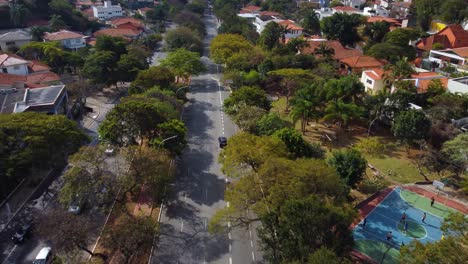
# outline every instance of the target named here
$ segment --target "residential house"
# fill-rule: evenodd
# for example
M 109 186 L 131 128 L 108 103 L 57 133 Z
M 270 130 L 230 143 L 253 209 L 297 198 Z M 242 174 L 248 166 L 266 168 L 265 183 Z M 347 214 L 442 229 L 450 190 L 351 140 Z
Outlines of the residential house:
M 284 37 L 287 39 L 289 39 L 301 36 L 303 31 L 303 28 L 295 24 L 295 22 L 291 20 L 284 20 L 276 23 L 280 24 L 279 25 L 287 29 L 288 30 Z
M 92 34 L 96 37 L 103 35 L 105 35 L 115 37 L 121 37 L 129 41 L 140 38 L 142 32 L 136 30 L 124 28 L 110 28 L 106 29 L 98 30 Z
M 372 16 L 368 18 L 367 21 L 369 23 L 383 22 L 384 21 L 390 24 L 390 27 L 400 27 L 401 25 L 402 24 L 398 20 L 391 18 L 380 16 Z
M 256 28 L 256 31 L 260 34 L 268 23 L 273 22 L 280 22 L 284 20 L 283 16 L 280 14 L 276 12 L 267 11 L 263 11 L 258 14 L 256 14 L 255 20 L 253 23 Z
M 45 43 L 46 42 L 55 41 L 59 41 L 62 45 L 64 47 L 68 49 L 76 50 L 82 48 L 86 46 L 86 36 L 83 35 L 78 33 L 66 30 L 59 30 L 61 31 L 51 33 L 47 32 L 45 32 L 43 38 Z
M 333 11 L 333 13 L 339 13 L 356 14 L 362 14 L 362 12 L 358 9 L 348 6 L 338 6 L 331 8 Z
M 390 11 L 392 16 L 398 18 L 405 18 L 409 15 L 410 11 L 411 3 L 412 5 L 411 0 L 407 0 L 403 1 L 394 1 L 392 2 Z
M 104 5 L 102 6 L 92 6 L 93 12 L 94 17 L 95 17 L 100 20 L 106 20 L 110 18 L 122 16 L 124 15 L 122 9 L 122 8 L 119 4 L 117 5 L 112 5 L 112 1 L 104 1 Z
M 368 16 L 374 16 L 387 17 L 390 15 L 390 11 L 386 9 L 379 4 L 374 4 L 373 6 L 369 7 L 364 7 L 363 11 L 363 15 Z
M 358 56 L 362 55 L 362 51 L 355 49 L 350 49 L 343 47 L 343 46 L 340 42 L 336 40 L 316 39 L 309 39 L 306 46 L 300 50 L 301 55 L 302 54 L 314 54 L 316 49 L 320 47 L 321 44 L 325 44 L 325 46 L 331 49 L 333 49 L 334 54 L 333 55 L 333 59 L 338 60 L 350 57 Z
M 112 28 L 120 28 L 131 29 L 137 31 L 142 31 L 145 29 L 144 25 L 140 20 L 130 17 L 119 17 L 117 18 L 113 18 L 108 21 L 107 20 L 107 24 L 111 25 Z
M 421 51 L 428 51 L 432 50 L 435 43 L 438 43 L 442 45 L 444 49 L 452 49 L 457 48 L 468 47 L 468 31 L 464 30 L 462 26 L 457 24 L 453 24 L 455 25 L 450 25 L 446 27 L 437 33 L 426 38 L 420 40 L 416 43 L 416 47 Z
M 242 8 L 241 9 L 239 13 L 240 14 L 259 14 L 261 9 L 261 7 L 251 5 L 247 5 L 249 6 L 246 6 Z
M 444 64 L 448 63 L 460 69 L 468 70 L 468 46 L 466 47 L 459 48 L 440 50 L 432 50 L 430 51 L 428 60 L 431 62 L 435 62 L 439 67 L 445 66 Z
M 459 77 L 461 78 L 457 78 L 448 80 L 448 91 L 452 93 L 457 93 L 468 94 L 468 77 Z
M 354 8 L 356 9 L 360 9 L 361 5 L 362 5 L 367 2 L 365 1 L 367 0 L 343 0 L 342 2 L 345 6 L 349 6 Z
M 327 7 L 323 7 L 315 11 L 315 13 L 319 20 L 322 20 L 323 18 L 332 16 L 334 14 L 334 10 L 331 8 Z
M 365 70 L 363 71 L 361 77 L 361 82 L 364 86 L 365 88 L 365 92 L 371 94 L 376 94 L 384 90 L 386 86 L 390 85 L 390 79 L 388 79 L 389 75 L 388 72 L 385 71 L 381 68 L 373 68 L 375 69 Z
M 20 57 L 15 55 L 7 54 L 0 54 L 0 69 L 1 73 L 11 74 L 16 75 L 20 75 L 24 76 L 29 74 L 28 67 L 28 61 L 23 59 Z
M 1 35 L 0 36 L 0 51 L 8 51 L 13 48 L 19 48 L 31 42 L 32 38 L 30 33 L 24 30 L 16 30 L 18 31 L 13 31 L 5 33 Z
M 432 81 L 438 79 L 446 89 L 448 86 L 448 78 L 439 74 L 435 72 L 418 72 L 413 74 L 412 74 L 410 78 L 403 79 L 403 81 L 411 81 L 417 89 L 417 93 L 423 93 L 427 92 L 428 88 Z M 393 92 L 397 89 L 394 87 L 392 87 L 392 92 Z
M 46 87 L 30 89 L 31 88 L 24 88 L 16 89 L 18 88 L 4 89 L 0 90 L 0 99 L 3 103 L 1 106 L 0 113 L 10 113 L 33 112 L 40 112 L 50 114 L 68 114 L 67 106 L 68 96 L 65 85 L 55 85 Z
M 361 75 L 362 71 L 370 69 L 379 68 L 383 67 L 385 64 L 384 62 L 377 59 L 373 57 L 364 55 L 359 55 L 361 56 L 356 56 L 345 58 L 339 60 L 340 64 L 341 72 L 346 74 L 355 73 Z

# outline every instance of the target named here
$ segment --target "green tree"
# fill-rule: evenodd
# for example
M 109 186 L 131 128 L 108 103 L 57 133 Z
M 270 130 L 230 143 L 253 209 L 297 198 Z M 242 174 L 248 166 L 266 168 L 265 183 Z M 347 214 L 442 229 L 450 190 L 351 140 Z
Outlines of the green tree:
M 157 99 L 134 95 L 135 96 L 128 97 L 110 111 L 106 118 L 101 124 L 99 128 L 99 133 L 102 138 L 120 146 L 138 143 L 142 144 L 144 140 L 151 140 L 158 136 L 161 132 L 158 128 L 159 125 L 169 120 L 178 118 L 178 114 L 174 108 L 170 103 L 161 101 Z
M 187 128 L 183 122 L 177 119 L 172 119 L 168 121 L 159 125 L 158 124 L 158 128 L 161 132 L 158 138 L 154 139 L 149 143 L 155 147 L 159 147 L 163 140 L 173 136 L 178 136 L 169 142 L 162 145 L 171 152 L 177 154 L 181 154 L 186 145 L 186 141 L 185 137 L 187 132 Z
M 277 137 L 283 141 L 290 152 L 294 157 L 299 158 L 305 157 L 310 158 L 323 159 L 325 155 L 325 151 L 321 147 L 319 144 L 315 143 L 311 144 L 306 141 L 299 132 L 293 128 L 284 128 L 277 131 L 272 136 Z
M 313 195 L 292 200 L 286 200 L 283 206 L 277 211 L 272 211 L 262 217 L 262 224 L 259 230 L 259 235 L 265 254 L 265 258 L 272 263 L 289 263 L 293 261 L 306 262 L 310 254 L 321 247 L 326 246 L 332 249 L 335 253 L 342 254 L 351 250 L 353 243 L 353 239 L 349 226 L 353 221 L 354 214 L 353 209 L 327 204 L 317 197 Z
M 400 81 L 401 79 L 408 78 L 412 75 L 411 74 L 415 73 L 415 71 L 410 63 L 409 64 L 408 58 L 404 57 L 403 58 L 397 61 L 393 64 L 388 65 L 387 64 L 386 69 L 390 71 L 390 76 L 396 81 Z
M 378 59 L 381 59 L 389 61 L 390 63 L 394 63 L 401 59 L 404 53 L 404 50 L 400 47 L 389 43 L 383 42 L 385 43 L 378 43 L 373 45 L 366 51 L 366 55 L 368 55 L 374 57 Z
M 128 263 L 131 257 L 142 251 L 151 249 L 155 234 L 157 231 L 157 226 L 151 218 L 144 218 L 125 216 L 119 221 L 117 221 L 113 228 L 107 228 L 105 233 L 103 234 L 102 241 L 104 245 L 108 248 L 120 251 L 125 258 L 125 263 Z
M 63 50 L 59 42 L 30 42 L 20 48 L 19 52 L 24 55 L 25 58 L 30 59 L 38 59 L 42 61 L 51 67 L 58 72 L 62 72 L 66 63 L 66 57 L 67 51 Z
M 266 92 L 260 88 L 255 87 L 244 86 L 234 91 L 225 101 L 223 105 L 226 113 L 230 115 L 237 115 L 238 109 L 242 106 L 255 106 L 261 108 L 265 110 L 270 110 L 270 101 L 268 100 Z
M 211 42 L 210 49 L 212 59 L 218 64 L 222 63 L 226 63 L 233 55 L 239 52 L 247 52 L 252 51 L 253 47 L 245 38 L 240 35 L 232 34 L 220 34 L 215 37 Z
M 390 32 L 390 25 L 389 23 L 385 21 L 381 21 L 381 22 L 372 23 L 368 23 L 365 27 L 363 33 L 363 35 L 369 38 L 368 43 L 381 43 L 387 33 Z
M 183 10 L 185 11 L 179 12 L 173 17 L 173 21 L 177 24 L 182 27 L 187 27 L 198 34 L 201 37 L 205 36 L 206 32 L 205 25 L 202 19 L 201 20 L 201 15 L 193 13 L 187 10 Z
M 415 110 L 411 110 L 407 111 L 402 111 L 396 116 L 392 127 L 392 131 L 395 137 L 407 144 L 412 144 L 419 140 L 425 139 L 431 127 L 431 123 L 429 119 L 425 115 L 423 112 Z
M 115 53 L 111 51 L 98 51 L 89 55 L 86 59 L 82 70 L 82 74 L 90 79 L 94 83 L 100 83 L 108 85 L 116 84 L 118 80 L 118 71 L 116 63 L 117 63 Z
M 143 89 L 148 89 L 153 87 L 158 86 L 164 89 L 170 87 L 174 83 L 175 79 L 173 72 L 169 69 L 165 67 L 159 66 L 153 66 L 145 70 L 138 72 L 137 76 L 135 80 L 132 84 L 132 86 L 139 87 Z
M 468 16 L 468 5 L 466 1 L 464 0 L 446 0 L 448 1 L 443 1 L 441 7 L 440 11 L 442 20 L 448 23 L 462 24 Z
M 328 47 L 326 43 L 324 42 L 323 42 L 319 44 L 319 46 L 315 49 L 314 54 L 314 55 L 318 55 L 322 57 L 325 61 L 330 62 L 335 54 L 335 52 L 333 48 Z
M 343 2 L 342 4 L 339 0 L 333 0 L 332 2 L 331 0 L 330 7 L 332 7 L 343 6 Z
M 186 27 L 179 27 L 168 31 L 165 35 L 165 40 L 166 48 L 170 51 L 174 51 L 178 49 L 183 48 L 193 52 L 196 52 L 200 54 L 203 52 L 203 43 L 201 38 L 192 30 Z
M 346 264 L 351 263 L 350 261 L 344 258 L 342 258 L 338 257 L 336 253 L 329 249 L 325 247 L 320 247 L 320 248 L 312 253 L 308 258 L 307 264 L 320 264 L 324 263 L 333 264 Z
M 462 133 L 457 136 L 453 139 L 444 143 L 442 147 L 442 152 L 449 157 L 449 162 L 451 166 L 451 170 L 458 174 L 468 167 L 468 134 Z
M 354 103 L 345 103 L 342 99 L 338 99 L 338 101 L 332 101 L 328 103 L 325 109 L 325 115 L 323 116 L 323 120 L 328 121 L 333 121 L 338 122 L 340 128 L 342 125 L 346 128 L 350 120 L 356 120 L 360 118 L 364 112 L 364 110 L 362 107 L 358 106 Z
M 218 34 L 238 34 L 242 36 L 246 39 L 251 43 L 256 43 L 259 35 L 256 31 L 255 27 L 248 19 L 237 16 L 231 16 L 223 20 L 223 21 L 218 30 Z
M 264 47 L 269 50 L 273 49 L 279 45 L 279 40 L 281 36 L 281 29 L 279 24 L 273 21 L 267 24 L 264 29 L 261 33 L 258 42 L 258 44 Z
M 337 13 L 332 16 L 324 18 L 321 22 L 321 29 L 328 39 L 339 40 L 342 44 L 347 45 L 354 45 L 354 43 L 360 40 L 359 35 L 357 31 L 357 27 L 361 25 L 362 21 L 362 16 L 355 14 L 350 15 L 346 13 Z
M 95 50 L 98 51 L 108 51 L 113 52 L 114 56 L 117 61 L 120 57 L 120 56 L 127 53 L 127 42 L 121 37 L 115 37 L 106 35 L 102 35 L 97 37 L 96 41 Z
M 32 39 L 33 41 L 42 42 L 43 40 L 43 36 L 45 32 L 49 32 L 52 30 L 47 26 L 34 26 L 30 28 L 31 32 Z
M 354 149 L 349 149 L 342 151 L 333 151 L 332 156 L 328 159 L 328 163 L 334 168 L 335 168 L 338 174 L 341 178 L 348 186 L 353 187 L 359 182 L 361 181 L 365 173 L 367 165 L 367 162 L 360 152 Z
M 433 18 L 434 17 L 440 12 L 442 3 L 444 1 L 438 0 L 416 0 L 414 3 L 418 23 L 422 30 L 427 31 L 429 28 Z
M 192 75 L 197 75 L 201 73 L 206 70 L 206 68 L 200 59 L 200 55 L 198 53 L 189 51 L 182 48 L 175 51 L 169 53 L 167 57 L 161 61 L 161 66 L 169 68 L 176 76 L 176 83 L 179 77 L 183 78 L 188 81 Z
M 300 69 L 292 68 L 285 68 L 268 72 L 268 76 L 276 76 L 281 78 L 280 84 L 282 91 L 286 98 L 286 110 L 289 110 L 289 98 L 294 95 L 295 91 L 300 87 L 308 82 L 314 81 L 315 77 L 309 70 Z
M 350 75 L 337 79 L 331 79 L 326 82 L 323 89 L 322 93 L 326 100 L 330 100 L 335 101 L 341 100 L 347 103 L 354 102 L 352 103 L 357 103 L 364 94 L 364 87 L 357 76 Z
M 162 40 L 162 38 L 161 34 L 159 34 L 155 33 L 155 34 L 146 35 L 140 39 L 140 43 L 146 47 L 149 51 L 154 51 L 158 45 Z M 166 36 L 167 38 L 167 34 L 166 32 Z
M 14 26 L 23 26 L 26 18 L 27 17 L 30 15 L 30 11 L 27 7 L 27 6 L 21 3 L 14 3 L 10 8 L 10 19 Z
M 124 82 L 130 82 L 136 79 L 138 73 L 142 70 L 148 69 L 149 65 L 147 59 L 149 57 L 149 53 L 146 50 L 139 46 L 132 45 L 128 47 L 128 53 L 121 55 L 117 64 L 118 77 L 119 81 Z
M 281 119 L 281 118 L 278 114 L 273 112 L 269 112 L 269 113 L 265 115 L 257 122 L 256 127 L 256 131 L 259 135 L 263 136 L 267 136 L 272 135 L 276 131 L 281 129 L 285 127 L 286 126 L 285 121 Z
M 235 112 L 235 114 L 231 115 L 234 123 L 243 131 L 254 133 L 256 129 L 257 124 L 262 117 L 268 112 L 263 109 L 256 106 L 252 106 L 243 104 L 238 106 Z
M 60 15 L 52 14 L 49 21 L 49 26 L 54 32 L 66 28 L 66 24 Z
M 320 108 L 319 110 L 321 98 L 317 94 L 320 90 L 320 84 L 312 84 L 298 90 L 292 100 L 291 99 L 292 110 L 290 114 L 294 121 L 301 120 L 301 130 L 304 135 L 305 133 L 307 124 L 310 118 L 318 119 Z
M 304 29 L 304 31 L 308 33 L 309 34 L 315 34 L 320 33 L 320 22 L 317 15 L 313 9 L 310 9 L 304 16 L 303 21 L 302 19 L 301 24 Z

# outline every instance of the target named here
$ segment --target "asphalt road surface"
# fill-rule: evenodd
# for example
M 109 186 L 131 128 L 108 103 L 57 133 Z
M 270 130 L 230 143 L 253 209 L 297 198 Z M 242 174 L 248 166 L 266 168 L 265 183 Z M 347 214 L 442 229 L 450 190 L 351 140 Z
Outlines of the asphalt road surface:
M 226 184 L 226 177 L 221 173 L 218 158 L 220 150 L 217 139 L 220 135 L 228 138 L 237 132 L 235 126 L 223 112 L 222 107 L 223 100 L 229 96 L 229 91 L 219 85 L 219 68 L 207 57 L 210 40 L 216 35 L 216 27 L 215 18 L 211 15 L 204 17 L 208 35 L 205 40 L 205 50 L 203 60 L 209 70 L 204 74 L 192 79 L 190 91 L 187 96 L 189 100 L 182 116 L 188 127 L 188 145 L 178 163 L 177 179 L 173 187 L 173 195 L 165 202 L 161 217 L 161 237 L 155 248 L 152 263 L 222 263 L 232 264 L 263 263 L 255 228 L 249 228 L 235 229 L 228 233 L 220 234 L 210 234 L 207 230 L 208 222 L 217 210 L 228 206 L 224 200 L 224 192 Z

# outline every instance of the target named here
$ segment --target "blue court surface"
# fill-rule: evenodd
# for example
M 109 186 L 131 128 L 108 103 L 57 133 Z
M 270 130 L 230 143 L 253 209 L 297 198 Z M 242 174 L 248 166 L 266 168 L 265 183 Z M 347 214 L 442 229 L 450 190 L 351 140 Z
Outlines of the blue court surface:
M 440 217 L 418 208 L 417 208 L 405 201 L 408 192 L 412 196 L 417 194 L 397 187 L 385 197 L 377 207 L 366 216 L 367 222 L 365 228 L 362 221 L 358 224 L 353 231 L 354 238 L 356 242 L 355 249 L 380 263 L 398 263 L 399 249 L 402 244 L 408 245 L 413 239 L 417 239 L 423 243 L 439 241 L 443 234 L 440 228 L 444 218 Z M 407 229 L 406 231 L 404 222 L 400 222 L 404 212 L 406 213 Z M 387 232 L 392 231 L 392 239 L 387 241 Z M 426 213 L 425 223 L 422 222 L 423 213 Z

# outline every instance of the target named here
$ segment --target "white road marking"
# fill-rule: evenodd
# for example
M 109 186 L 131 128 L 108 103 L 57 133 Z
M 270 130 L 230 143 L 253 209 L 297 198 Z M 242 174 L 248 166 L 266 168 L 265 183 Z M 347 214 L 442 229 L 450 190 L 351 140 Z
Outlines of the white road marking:
M 13 253 L 17 247 L 17 245 L 14 245 L 14 246 L 11 251 L 10 251 L 8 255 L 4 261 L 1 263 L 3 264 L 7 263 L 8 260 Z
M 228 235 L 229 240 L 233 239 L 232 238 L 231 232 L 229 232 Z
M 232 264 L 232 257 L 229 257 L 229 264 Z
M 231 254 L 232 250 L 232 246 L 230 242 L 229 247 L 229 251 Z
M 254 248 L 253 242 L 254 241 L 250 240 L 251 247 Z
M 252 254 L 252 260 L 255 261 L 255 255 L 253 251 L 251 252 Z
M 207 220 L 208 219 L 204 218 L 204 227 L 206 231 L 207 229 Z
M 183 232 L 183 228 L 184 224 L 182 219 L 181 222 L 181 226 L 180 231 Z
M 231 228 L 231 223 L 232 222 L 228 221 L 228 228 Z

